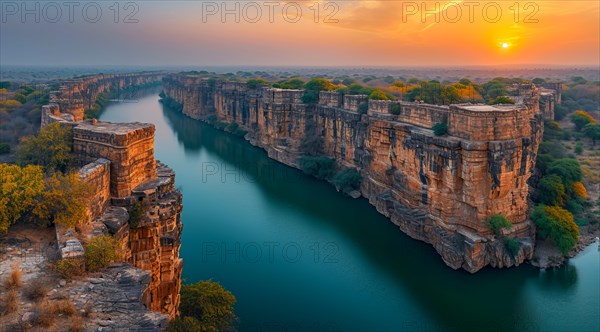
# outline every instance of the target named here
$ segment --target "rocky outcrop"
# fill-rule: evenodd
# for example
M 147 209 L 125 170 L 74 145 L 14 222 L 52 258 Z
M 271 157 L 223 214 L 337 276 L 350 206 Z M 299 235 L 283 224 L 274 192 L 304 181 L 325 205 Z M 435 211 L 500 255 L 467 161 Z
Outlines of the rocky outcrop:
M 106 74 L 86 76 L 61 82 L 59 90 L 50 92 L 49 104 L 42 106 L 41 127 L 53 122 L 81 122 L 84 118 L 84 114 L 85 110 L 92 109 L 99 96 L 111 92 L 117 93 L 122 90 L 137 86 L 144 86 L 156 82 L 160 82 L 164 75 L 162 72 L 142 72 L 138 73 L 114 74 Z
M 98 95 L 115 88 L 122 89 L 158 81 L 162 77 L 162 73 L 139 73 L 133 74 L 98 75 L 68 81 L 61 85 L 61 92 L 51 95 L 51 104 L 43 107 L 47 112 L 42 114 L 42 124 L 58 121 L 73 128 L 73 150 L 80 165 L 80 178 L 92 187 L 92 197 L 90 201 L 86 220 L 80 226 L 80 233 L 57 225 L 58 250 L 64 258 L 81 259 L 83 255 L 83 245 L 94 237 L 101 235 L 112 235 L 120 244 L 120 256 L 129 266 L 125 266 L 105 280 L 106 314 L 108 318 L 111 308 L 128 317 L 121 322 L 102 322 L 107 330 L 154 327 L 150 329 L 164 328 L 167 320 L 177 316 L 183 263 L 179 256 L 180 247 L 182 195 L 175 187 L 175 173 L 167 166 L 156 161 L 154 155 L 154 125 L 143 123 L 111 123 L 92 120 L 82 121 L 83 110 L 91 107 Z M 108 295 L 112 291 L 118 292 L 118 287 L 109 288 L 113 283 L 119 285 L 132 283 L 136 285 L 123 286 L 128 290 L 121 294 Z M 118 300 L 125 295 L 126 301 Z
M 298 167 L 300 156 L 317 153 L 335 159 L 338 166 L 357 168 L 363 177 L 361 192 L 378 211 L 388 217 L 406 233 L 412 237 L 432 244 L 449 267 L 475 272 L 487 265 L 502 267 L 518 265 L 532 256 L 534 230 L 527 218 L 528 180 L 533 169 L 543 128 L 539 104 L 539 92 L 533 84 L 519 86 L 520 99 L 518 105 L 475 105 L 469 104 L 438 106 L 407 102 L 375 101 L 361 95 L 344 95 L 334 92 L 321 92 L 317 105 L 302 104 L 303 90 L 287 90 L 268 88 L 251 89 L 245 83 L 220 81 L 182 74 L 166 76 L 163 80 L 163 89 L 168 98 L 182 105 L 183 113 L 197 120 L 234 122 L 248 131 L 246 138 L 253 144 L 265 149 L 270 157 L 293 167 Z M 514 225 L 504 236 L 517 238 L 522 247 L 514 258 L 508 255 L 501 239 L 495 237 L 483 223 L 488 217 L 501 213 L 506 215 Z M 440 121 L 448 124 L 448 135 L 435 136 L 431 128 Z M 391 108 L 399 110 L 399 115 L 390 114 Z

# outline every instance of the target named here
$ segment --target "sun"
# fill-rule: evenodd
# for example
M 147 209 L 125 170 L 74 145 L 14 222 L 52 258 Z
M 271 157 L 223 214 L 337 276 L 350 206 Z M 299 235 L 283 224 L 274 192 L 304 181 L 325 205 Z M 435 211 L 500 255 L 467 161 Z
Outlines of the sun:
M 509 44 L 505 42 L 504 41 L 501 45 L 501 46 L 503 49 L 507 49 L 509 46 Z

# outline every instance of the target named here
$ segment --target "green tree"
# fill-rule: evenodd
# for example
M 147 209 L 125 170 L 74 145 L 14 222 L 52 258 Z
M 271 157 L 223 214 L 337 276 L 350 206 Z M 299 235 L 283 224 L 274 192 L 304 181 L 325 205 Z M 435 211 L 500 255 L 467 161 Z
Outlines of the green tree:
M 360 184 L 362 180 L 360 173 L 355 169 L 344 169 L 336 174 L 333 178 L 332 181 L 336 187 L 341 189 L 346 194 L 352 191 L 360 188 Z
M 74 160 L 74 156 L 72 152 L 72 144 L 73 138 L 72 128 L 68 127 L 63 127 L 58 123 L 53 123 L 41 129 L 38 135 L 23 137 L 20 141 L 17 151 L 17 163 L 23 166 L 28 164 L 39 165 L 43 167 L 46 172 L 50 173 L 53 171 L 60 171 L 64 173 L 70 169 Z
M 199 320 L 193 317 L 177 317 L 169 322 L 167 327 L 166 332 L 204 332 L 203 327 Z
M 544 177 L 541 179 L 538 185 L 538 200 L 542 203 L 548 205 L 552 205 L 563 206 L 567 198 L 567 195 L 561 178 L 557 175 L 552 174 Z
M 588 113 L 582 110 L 576 110 L 572 116 L 571 114 L 571 121 L 574 123 L 578 130 L 579 130 L 583 129 L 586 125 L 591 124 L 596 124 L 596 122 L 594 118 Z
M 369 94 L 369 99 L 378 100 L 389 100 L 389 99 L 385 92 L 377 89 L 375 90 Z
M 583 174 L 579 163 L 577 160 L 569 158 L 564 158 L 555 161 L 551 163 L 547 173 L 551 174 L 555 174 L 559 176 L 562 180 L 566 188 L 570 188 L 571 184 L 577 181 L 581 181 Z
M 0 233 L 6 233 L 10 225 L 13 224 L 36 206 L 38 198 L 44 190 L 43 171 L 41 167 L 29 165 L 23 168 L 17 165 L 0 164 Z
M 9 144 L 7 143 L 0 143 L 0 155 L 5 154 L 6 154 L 10 153 L 11 149 Z
M 506 96 L 498 96 L 491 101 L 490 104 L 494 105 L 497 104 L 515 104 L 515 101 L 512 99 Z
M 444 86 L 442 87 L 441 98 L 442 102 L 444 105 L 448 105 L 458 103 L 460 103 L 462 100 L 458 91 L 455 87 L 451 86 Z
M 325 156 L 317 156 L 315 157 L 301 157 L 299 161 L 299 165 L 302 170 L 306 173 L 310 175 L 314 176 L 320 179 L 327 179 L 332 177 L 334 173 L 335 165 L 334 160 Z
M 268 83 L 266 80 L 262 79 L 258 78 L 260 79 L 252 79 L 247 82 L 247 84 L 248 88 L 253 89 L 266 85 L 268 85 Z
M 433 131 L 436 136 L 441 136 L 446 134 L 448 129 L 448 126 L 446 122 L 439 122 L 441 123 L 436 123 L 432 128 Z
M 513 258 L 518 254 L 520 248 L 520 244 L 518 240 L 514 238 L 508 238 L 506 239 L 505 240 L 505 246 L 506 250 L 510 253 Z
M 600 125 L 596 124 L 588 124 L 583 127 L 583 131 L 585 136 L 591 139 L 594 145 L 596 144 L 596 141 L 600 140 Z
M 399 104 L 393 104 L 390 109 L 390 113 L 394 115 L 399 115 L 401 112 L 401 108 Z
M 118 258 L 118 242 L 112 237 L 108 235 L 101 235 L 93 238 L 85 247 L 85 254 L 86 270 L 93 272 L 106 268 L 110 263 L 115 262 Z
M 510 220 L 503 215 L 501 214 L 496 214 L 487 219 L 484 223 L 485 225 L 493 231 L 495 235 L 500 236 L 501 234 L 501 230 L 504 229 L 510 229 L 512 228 L 512 224 Z
M 21 104 L 25 104 L 27 102 L 27 98 L 24 94 L 18 93 L 17 93 L 14 95 L 14 99 L 21 103 Z
M 60 171 L 45 179 L 45 189 L 40 198 L 39 202 L 33 210 L 33 214 L 41 223 L 48 224 L 54 223 L 64 225 L 68 227 L 74 227 L 86 219 L 89 200 L 91 196 L 91 187 L 86 183 L 82 181 L 77 173 L 72 173 L 63 175 Z
M 182 317 L 192 317 L 197 319 L 201 326 L 201 331 L 225 331 L 233 329 L 233 326 L 237 319 L 233 307 L 236 301 L 235 296 L 230 292 L 224 289 L 219 283 L 211 281 L 202 281 L 194 284 L 184 285 L 181 288 L 180 312 Z
M 535 224 L 540 238 L 544 239 L 550 237 L 559 250 L 565 255 L 569 253 L 571 249 L 575 246 L 579 238 L 579 229 L 577 225 L 574 221 L 573 215 L 568 211 L 556 206 L 551 206 L 539 205 L 534 210 L 531 217 Z

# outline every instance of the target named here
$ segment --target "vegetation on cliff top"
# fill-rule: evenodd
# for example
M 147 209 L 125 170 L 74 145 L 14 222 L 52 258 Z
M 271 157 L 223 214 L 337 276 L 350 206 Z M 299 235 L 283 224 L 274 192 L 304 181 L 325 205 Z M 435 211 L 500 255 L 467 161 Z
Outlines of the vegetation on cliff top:
M 201 281 L 193 284 L 185 285 L 181 286 L 180 316 L 170 322 L 167 331 L 172 332 L 177 332 L 234 331 L 237 320 L 233 307 L 236 301 L 235 296 L 230 292 L 224 289 L 219 283 L 211 281 Z

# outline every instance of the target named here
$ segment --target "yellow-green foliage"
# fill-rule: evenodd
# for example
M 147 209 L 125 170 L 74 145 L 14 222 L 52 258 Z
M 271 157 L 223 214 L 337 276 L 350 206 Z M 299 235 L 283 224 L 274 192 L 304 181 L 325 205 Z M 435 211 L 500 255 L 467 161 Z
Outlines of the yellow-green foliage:
M 38 135 L 23 137 L 20 142 L 17 152 L 17 162 L 22 166 L 30 164 L 42 166 L 48 172 L 56 171 L 67 172 L 72 165 L 74 157 L 72 153 L 72 129 L 68 127 L 61 127 L 59 123 L 53 123 L 41 129 Z
M 201 331 L 224 331 L 231 330 L 233 324 L 237 318 L 234 312 L 233 306 L 236 301 L 235 296 L 230 292 L 224 289 L 219 283 L 210 281 L 203 281 L 193 284 L 181 286 L 181 296 L 180 309 L 182 317 L 192 317 L 198 320 L 201 327 Z M 193 321 L 188 323 L 192 325 L 196 325 Z
M 78 259 L 70 259 L 61 259 L 57 261 L 53 264 L 53 270 L 57 273 L 62 277 L 66 279 L 70 279 L 75 276 L 82 275 L 84 271 L 83 270 L 82 262 Z
M 537 228 L 538 234 L 542 239 L 549 236 L 562 253 L 566 255 L 575 245 L 579 238 L 579 229 L 577 225 L 574 221 L 573 215 L 568 211 L 560 207 L 552 206 L 538 205 L 534 210 L 532 214 L 532 218 Z
M 87 270 L 93 272 L 108 267 L 108 265 L 118 259 L 118 252 L 117 254 L 118 245 L 117 241 L 113 237 L 106 235 L 93 238 L 88 245 L 85 246 L 85 261 Z
M 68 227 L 74 227 L 87 218 L 86 214 L 88 201 L 91 194 L 91 189 L 89 185 L 81 180 L 77 173 L 72 173 L 65 175 L 60 173 L 56 173 L 46 179 L 46 190 L 43 192 L 41 202 L 34 208 L 33 213 L 41 221 L 48 223 L 53 220 L 54 223 L 64 225 Z
M 35 206 L 38 198 L 44 190 L 43 172 L 41 167 L 37 166 L 27 166 L 23 168 L 15 165 L 0 164 L 0 233 L 6 233 L 10 225 L 14 223 Z

